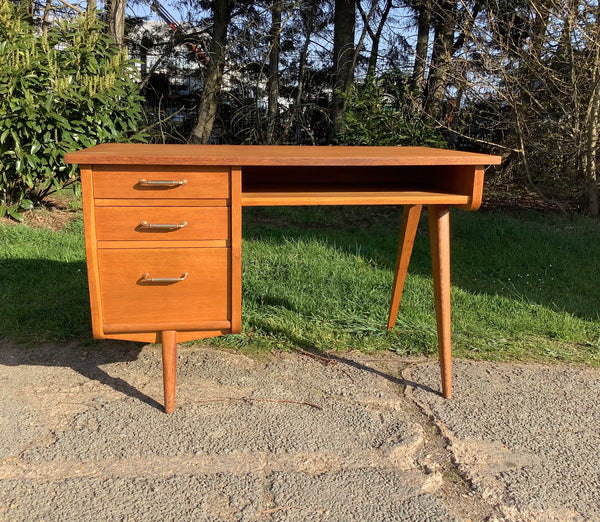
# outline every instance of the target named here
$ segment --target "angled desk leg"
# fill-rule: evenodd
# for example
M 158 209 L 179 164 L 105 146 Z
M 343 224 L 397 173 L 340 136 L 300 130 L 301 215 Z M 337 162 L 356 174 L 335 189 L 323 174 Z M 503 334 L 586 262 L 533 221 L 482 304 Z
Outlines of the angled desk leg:
M 450 303 L 450 242 L 449 209 L 448 205 L 429 205 L 428 210 L 432 263 L 432 272 L 433 278 L 438 341 L 438 347 L 442 385 L 442 395 L 448 399 L 452 397 L 451 350 L 451 326 Z
M 173 413 L 175 406 L 176 369 L 177 359 L 177 331 L 163 331 L 161 334 L 163 369 L 164 401 L 164 408 L 166 413 Z
M 415 238 L 422 209 L 422 205 L 404 205 L 401 230 L 396 263 L 390 308 L 387 328 L 390 330 L 394 327 L 397 317 L 402 295 L 407 272 L 411 256 Z

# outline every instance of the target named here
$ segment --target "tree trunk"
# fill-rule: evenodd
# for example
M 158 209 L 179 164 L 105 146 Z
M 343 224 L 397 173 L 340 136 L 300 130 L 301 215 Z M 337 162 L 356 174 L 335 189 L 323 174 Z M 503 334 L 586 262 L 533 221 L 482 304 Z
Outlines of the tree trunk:
M 466 16 L 466 20 L 463 22 L 463 26 L 460 33 L 453 46 L 453 52 L 456 53 L 461 49 L 469 39 L 471 37 L 473 28 L 474 27 L 478 16 L 482 7 L 481 1 L 476 0 L 473 7 L 472 12 Z
M 334 27 L 333 66 L 333 95 L 331 111 L 332 127 L 332 135 L 336 134 L 340 127 L 345 107 L 344 95 L 347 91 L 353 79 L 353 67 L 354 45 L 356 0 L 335 0 Z
M 125 18 L 126 0 L 111 0 L 106 2 L 107 20 L 107 26 L 109 35 L 112 37 L 116 45 L 121 49 L 125 49 L 125 40 L 124 36 L 125 30 Z
M 598 177 L 597 178 L 598 163 L 597 159 L 598 153 L 598 147 L 599 129 L 600 123 L 599 119 L 600 113 L 600 83 L 597 78 L 599 70 L 596 70 L 594 75 L 596 80 L 595 85 L 590 102 L 589 113 L 587 128 L 585 159 L 585 175 L 586 185 L 587 207 L 588 212 L 591 216 L 596 217 L 600 216 L 600 203 Z
M 45 8 L 44 9 L 42 19 L 42 31 L 44 35 L 47 35 L 50 24 L 51 17 L 52 11 L 52 0 L 46 0 Z
M 431 0 L 421 0 L 417 7 L 418 15 L 418 29 L 412 78 L 412 83 L 416 94 L 420 94 L 425 89 L 425 75 L 429 41 L 429 34 L 431 26 L 431 17 L 432 9 Z
M 596 25 L 594 31 L 589 35 L 591 36 L 589 44 L 591 48 L 593 59 L 591 77 L 592 92 L 591 93 L 584 124 L 585 134 L 584 173 L 586 185 L 586 190 L 587 208 L 589 214 L 594 217 L 600 217 L 600 188 L 598 182 L 598 156 L 600 129 L 600 31 Z M 596 19 L 600 14 L 600 7 L 596 11 Z
M 205 75 L 204 85 L 198 109 L 197 119 L 189 140 L 192 143 L 207 144 L 211 135 L 218 106 L 218 99 L 221 89 L 225 59 L 227 39 L 227 34 L 233 6 L 231 0 L 214 0 L 213 5 L 213 28 L 209 61 Z
M 280 35 L 282 27 L 282 20 L 283 0 L 275 0 L 272 9 L 272 19 L 269 37 L 270 46 L 269 61 L 269 76 L 267 84 L 268 100 L 268 109 L 267 132 L 266 140 L 267 144 L 272 144 L 276 141 L 275 137 L 278 126 L 279 114 L 279 108 L 278 104 L 279 94 L 279 67 L 280 45 Z
M 290 132 L 293 128 L 298 114 L 302 107 L 303 99 L 304 85 L 308 53 L 314 31 L 318 5 L 318 1 L 312 0 L 306 8 L 305 15 L 303 16 L 304 42 L 300 53 L 300 57 L 298 74 L 296 98 L 286 125 L 284 135 L 286 141 L 289 141 Z
M 368 65 L 367 77 L 371 77 L 375 76 L 379 52 L 379 49 L 382 33 L 390 11 L 392 7 L 392 0 L 386 0 L 384 8 L 376 31 L 373 31 L 369 24 L 369 18 L 361 5 L 360 1 L 357 3 L 363 22 L 371 40 L 371 48 Z
M 89 16 L 96 16 L 97 2 L 97 0 L 88 0 L 86 7 L 86 15 Z
M 457 0 L 441 0 L 434 21 L 435 29 L 431 63 L 427 84 L 425 104 L 425 111 L 432 117 L 439 120 L 443 119 L 443 106 L 451 65 L 451 61 L 454 50 L 454 33 L 456 26 L 456 18 Z

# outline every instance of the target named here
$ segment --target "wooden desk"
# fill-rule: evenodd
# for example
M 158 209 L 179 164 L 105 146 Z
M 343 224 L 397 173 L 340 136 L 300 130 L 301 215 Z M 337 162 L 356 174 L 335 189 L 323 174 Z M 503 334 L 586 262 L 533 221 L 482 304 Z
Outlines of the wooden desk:
M 476 211 L 481 202 L 485 165 L 501 163 L 497 156 L 415 147 L 322 147 L 106 144 L 65 155 L 66 162 L 80 164 L 82 184 L 86 250 L 93 331 L 94 337 L 162 343 L 165 401 L 165 412 L 174 410 L 177 342 L 241 331 L 241 224 L 242 206 L 307 205 L 405 205 L 387 328 L 394 327 L 422 206 L 428 204 L 435 301 L 443 397 L 451 398 L 450 265 L 449 205 Z

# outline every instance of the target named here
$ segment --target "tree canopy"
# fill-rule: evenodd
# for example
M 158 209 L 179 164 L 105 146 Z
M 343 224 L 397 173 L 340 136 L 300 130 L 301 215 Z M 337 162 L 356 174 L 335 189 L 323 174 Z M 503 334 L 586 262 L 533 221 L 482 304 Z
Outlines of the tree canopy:
M 125 49 L 139 63 L 135 78 L 143 98 L 146 138 L 154 142 L 415 145 L 455 147 L 503 154 L 506 160 L 496 174 L 526 185 L 555 205 L 599 215 L 598 163 L 600 100 L 600 41 L 599 8 L 596 0 L 333 0 L 319 1 L 257 0 L 175 0 L 161 5 L 155 0 L 111 0 L 99 11 L 95 1 L 75 4 L 66 0 L 23 0 L 19 5 L 41 36 L 60 19 L 92 15 L 106 23 L 104 31 L 113 39 L 112 53 Z M 152 23 L 140 14 L 154 12 Z

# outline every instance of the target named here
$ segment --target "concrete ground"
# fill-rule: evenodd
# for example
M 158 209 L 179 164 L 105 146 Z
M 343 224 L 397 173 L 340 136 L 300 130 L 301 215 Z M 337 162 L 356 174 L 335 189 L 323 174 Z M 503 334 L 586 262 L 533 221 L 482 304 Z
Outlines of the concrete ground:
M 436 360 L 402 358 L 392 354 L 309 354 L 305 352 L 279 353 L 258 358 L 221 350 L 180 346 L 176 412 L 170 416 L 163 413 L 160 347 L 131 343 L 101 342 L 90 345 L 21 347 L 0 340 L 0 520 L 208 520 L 221 521 L 522 520 L 529 521 L 600 520 L 600 371 L 567 367 L 454 361 L 454 399 L 445 401 L 439 394 L 439 371 Z

